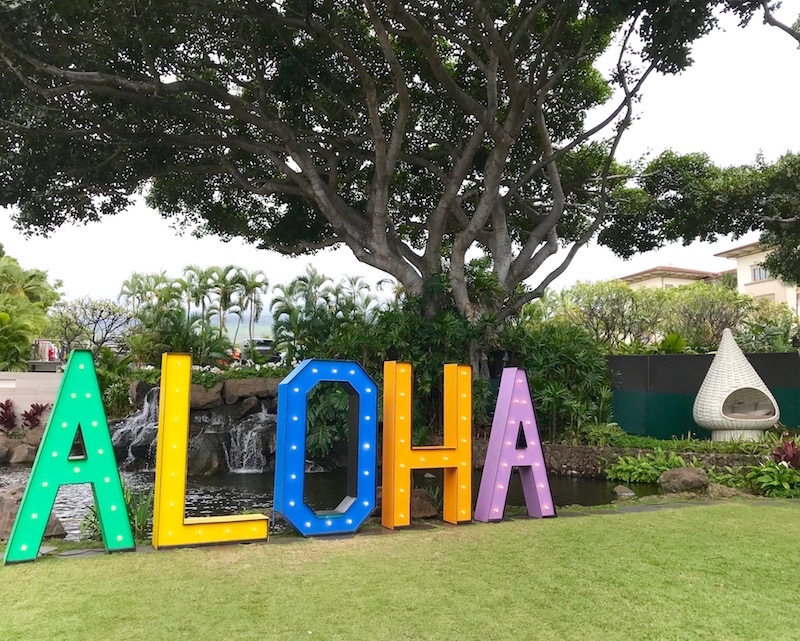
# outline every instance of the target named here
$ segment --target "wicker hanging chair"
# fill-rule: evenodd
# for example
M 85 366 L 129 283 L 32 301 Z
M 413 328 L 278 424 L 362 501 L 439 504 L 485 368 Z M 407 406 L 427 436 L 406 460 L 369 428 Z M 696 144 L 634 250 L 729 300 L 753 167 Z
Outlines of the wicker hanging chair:
M 697 424 L 712 431 L 712 440 L 722 441 L 739 440 L 758 440 L 764 430 L 768 429 L 780 420 L 780 412 L 776 400 L 737 345 L 729 329 L 725 329 L 719 348 L 694 401 L 693 418 Z

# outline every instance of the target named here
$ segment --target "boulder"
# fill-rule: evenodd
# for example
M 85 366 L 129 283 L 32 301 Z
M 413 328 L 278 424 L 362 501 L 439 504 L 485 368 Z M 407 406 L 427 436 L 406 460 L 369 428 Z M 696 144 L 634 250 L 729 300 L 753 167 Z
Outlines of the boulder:
M 12 439 L 4 434 L 0 433 L 0 463 L 7 462 L 9 459 L 14 448 L 18 445 L 20 441 L 16 439 Z
M 7 540 L 10 534 L 25 489 L 25 485 L 14 485 L 9 487 L 0 488 L 0 540 Z M 44 536 L 47 538 L 62 538 L 66 536 L 66 532 L 63 526 L 56 516 L 50 515 L 46 527 Z
M 742 494 L 738 489 L 715 483 L 710 483 L 707 489 L 708 496 L 713 499 L 726 499 L 741 495 Z
M 615 496 L 619 499 L 631 498 L 635 498 L 635 493 L 631 489 L 626 486 L 622 485 L 617 485 L 613 490 Z
M 130 443 L 129 447 L 129 451 L 134 460 L 146 466 L 152 467 L 155 463 L 155 454 L 157 435 L 157 425 L 144 426 Z M 124 461 L 127 456 L 127 452 L 125 455 L 120 457 L 118 461 Z
M 419 488 L 413 488 L 411 495 L 411 519 L 433 518 L 438 516 L 438 512 L 431 496 L 426 490 Z M 380 515 L 380 510 L 382 503 L 382 487 L 378 486 L 376 490 L 376 508 L 373 512 L 374 517 Z
M 31 429 L 27 431 L 23 438 L 23 443 L 30 445 L 36 448 L 40 445 L 44 432 L 45 427 L 44 425 Z
M 206 390 L 202 385 L 194 384 L 191 385 L 190 394 L 190 409 L 209 409 L 220 406 L 224 403 L 222 395 L 223 382 L 221 381 Z
M 226 404 L 232 404 L 238 401 L 251 396 L 260 398 L 264 398 L 277 395 L 277 383 L 278 379 L 270 379 L 258 377 L 238 379 L 229 379 L 225 381 L 222 394 Z
M 143 406 L 148 393 L 155 387 L 154 385 L 140 380 L 136 380 L 131 382 L 129 389 L 129 397 L 133 405 L 136 410 L 142 409 Z
M 116 459 L 119 462 L 125 461 L 128 455 L 130 445 L 136 435 L 134 430 L 130 429 L 115 429 L 112 427 L 111 435 L 112 441 L 112 445 Z
M 411 494 L 411 517 L 420 519 L 425 518 L 433 518 L 438 515 L 438 511 L 430 494 L 424 489 L 414 488 Z
M 188 452 L 188 464 L 187 471 L 189 475 L 212 476 L 226 471 L 226 461 L 223 435 L 212 433 L 202 433 L 190 441 Z
M 258 399 L 254 396 L 249 396 L 244 399 L 239 405 L 238 417 L 242 418 L 249 415 L 254 413 L 260 409 L 260 403 Z
M 9 459 L 9 463 L 32 463 L 36 457 L 37 448 L 28 444 L 20 443 L 13 450 Z
M 707 474 L 704 470 L 692 467 L 684 467 L 668 470 L 662 473 L 658 480 L 658 483 L 662 491 L 667 493 L 682 492 L 705 491 L 709 484 L 709 479 Z

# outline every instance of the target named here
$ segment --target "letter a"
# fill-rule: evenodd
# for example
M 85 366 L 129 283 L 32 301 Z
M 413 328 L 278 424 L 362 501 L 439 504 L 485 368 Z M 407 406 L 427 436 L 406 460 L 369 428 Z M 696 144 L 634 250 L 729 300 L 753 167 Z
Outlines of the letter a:
M 59 487 L 64 484 L 91 483 L 103 542 L 108 552 L 134 549 L 134 543 L 94 366 L 90 352 L 81 350 L 71 352 L 52 412 L 47 423 L 5 552 L 4 564 L 30 561 L 36 558 Z M 85 445 L 85 456 L 71 458 L 70 453 L 79 428 Z
M 555 516 L 543 454 L 525 371 L 517 368 L 505 368 L 503 372 L 475 512 L 475 520 L 484 522 L 502 520 L 511 473 L 514 466 L 519 469 L 528 515 L 535 518 Z

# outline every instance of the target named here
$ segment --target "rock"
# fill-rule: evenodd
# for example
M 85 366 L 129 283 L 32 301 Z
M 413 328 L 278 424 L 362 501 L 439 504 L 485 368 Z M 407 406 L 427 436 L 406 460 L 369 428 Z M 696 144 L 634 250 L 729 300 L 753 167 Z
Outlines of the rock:
M 155 462 L 155 454 L 157 434 L 157 426 L 145 426 L 135 437 L 130 443 L 129 450 L 134 459 L 144 465 L 152 467 Z M 125 457 L 120 457 L 118 461 L 124 461 Z
M 13 451 L 20 442 L 18 439 L 13 439 L 4 434 L 0 433 L 0 463 L 8 462 Z
M 680 492 L 705 491 L 709 484 L 709 479 L 707 473 L 703 470 L 692 467 L 684 467 L 668 470 L 662 473 L 658 480 L 659 485 L 663 492 L 669 493 Z
M 223 383 L 224 382 L 220 381 L 207 390 L 202 385 L 192 384 L 190 392 L 190 409 L 209 409 L 221 406 L 224 402 L 222 397 Z
M 618 485 L 613 489 L 614 493 L 618 499 L 635 498 L 635 493 L 629 488 L 623 485 Z
M 25 485 L 14 485 L 9 487 L 0 488 L 0 540 L 7 540 L 10 534 L 25 489 Z M 63 526 L 57 517 L 51 515 L 48 520 L 44 536 L 50 538 L 62 538 L 66 536 L 66 532 Z
M 223 434 L 203 433 L 191 440 L 188 450 L 188 464 L 187 471 L 189 475 L 211 476 L 226 471 L 226 464 Z
M 743 494 L 739 490 L 716 483 L 711 483 L 708 485 L 707 492 L 708 496 L 713 499 L 726 499 Z
M 27 431 L 23 438 L 23 443 L 30 445 L 36 448 L 40 445 L 44 432 L 45 426 L 40 426 Z
M 48 520 L 44 535 L 44 538 L 66 538 L 67 533 L 59 519 L 51 514 Z
M 129 397 L 135 409 L 138 410 L 142 408 L 148 393 L 155 387 L 154 385 L 140 380 L 136 380 L 131 382 L 129 389 Z
M 254 396 L 249 396 L 244 399 L 239 406 L 238 418 L 242 418 L 251 414 L 257 411 L 260 407 L 260 403 L 258 399 Z
M 433 518 L 438 516 L 438 512 L 431 496 L 426 490 L 419 488 L 412 489 L 411 500 L 411 515 L 412 519 Z M 371 514 L 374 516 L 380 516 L 382 503 L 382 486 L 376 487 L 376 507 Z
M 32 463 L 35 458 L 37 448 L 28 444 L 20 443 L 13 450 L 9 459 L 9 463 Z
M 264 398 L 277 395 L 277 383 L 278 379 L 270 379 L 258 377 L 238 379 L 229 379 L 225 381 L 222 393 L 224 400 L 226 404 L 232 404 L 242 399 L 252 396 L 260 398 Z
M 411 518 L 432 518 L 438 516 L 438 511 L 429 493 L 425 489 L 414 488 L 411 494 Z
M 112 426 L 111 431 L 112 445 L 117 462 L 122 462 L 126 460 L 130 446 L 136 434 L 134 430 L 130 429 L 115 429 Z

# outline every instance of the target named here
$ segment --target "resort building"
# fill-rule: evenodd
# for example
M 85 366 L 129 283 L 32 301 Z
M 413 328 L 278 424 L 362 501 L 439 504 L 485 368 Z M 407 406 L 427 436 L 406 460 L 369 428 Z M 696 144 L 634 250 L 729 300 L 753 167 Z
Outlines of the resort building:
M 714 255 L 719 257 L 735 259 L 737 264 L 736 268 L 738 291 L 754 298 L 766 298 L 777 303 L 785 303 L 796 312 L 800 312 L 798 296 L 799 288 L 794 285 L 787 284 L 771 276 L 762 264 L 769 250 L 762 248 L 758 241 L 719 253 Z
M 685 285 L 700 281 L 708 282 L 718 280 L 722 274 L 716 272 L 712 272 L 669 266 L 659 266 L 629 275 L 624 276 L 619 279 L 630 284 L 632 288 L 652 287 L 666 289 L 676 286 Z

